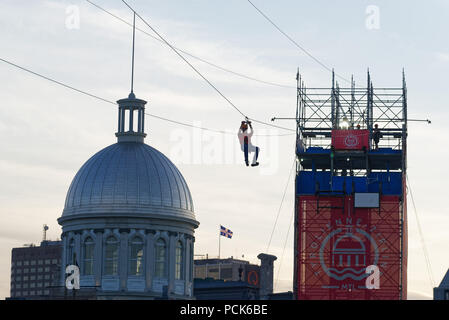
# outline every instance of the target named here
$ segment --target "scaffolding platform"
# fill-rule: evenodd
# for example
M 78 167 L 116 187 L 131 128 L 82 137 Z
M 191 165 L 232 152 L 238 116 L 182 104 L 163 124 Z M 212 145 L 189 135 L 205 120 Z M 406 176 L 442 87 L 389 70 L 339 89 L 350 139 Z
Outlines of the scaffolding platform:
M 334 162 L 334 170 L 361 170 L 367 168 L 373 170 L 401 170 L 403 160 L 401 150 L 395 150 L 392 148 L 379 148 L 378 150 L 362 151 L 355 150 L 341 151 L 335 151 L 321 147 L 310 147 L 305 151 L 297 150 L 297 155 L 303 169 L 308 170 L 318 170 L 329 169 L 331 165 L 332 157 Z

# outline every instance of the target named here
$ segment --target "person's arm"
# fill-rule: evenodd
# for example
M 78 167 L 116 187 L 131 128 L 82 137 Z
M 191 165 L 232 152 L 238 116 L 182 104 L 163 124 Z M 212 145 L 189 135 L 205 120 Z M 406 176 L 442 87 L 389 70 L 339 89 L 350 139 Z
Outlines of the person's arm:
M 247 134 L 250 136 L 252 136 L 254 131 L 251 123 L 252 122 L 248 122 L 249 127 L 251 130 L 252 131 Z

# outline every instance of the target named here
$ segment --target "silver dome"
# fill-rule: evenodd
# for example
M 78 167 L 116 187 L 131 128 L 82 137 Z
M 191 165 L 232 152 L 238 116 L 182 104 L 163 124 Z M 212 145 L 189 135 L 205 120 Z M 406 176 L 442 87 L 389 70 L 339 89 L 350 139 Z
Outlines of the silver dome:
M 152 214 L 177 216 L 190 219 L 194 218 L 192 197 L 185 180 L 177 168 L 165 155 L 148 145 L 137 142 L 119 142 L 101 150 L 89 159 L 81 168 L 73 179 L 67 194 L 63 216 L 100 214 L 98 215 L 143 215 Z

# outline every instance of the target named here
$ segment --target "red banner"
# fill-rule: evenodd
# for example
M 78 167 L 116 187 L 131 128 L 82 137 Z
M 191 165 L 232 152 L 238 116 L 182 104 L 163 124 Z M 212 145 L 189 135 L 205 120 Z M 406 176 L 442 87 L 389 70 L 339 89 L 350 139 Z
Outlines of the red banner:
M 363 150 L 364 147 L 369 148 L 369 130 L 332 130 L 332 146 L 337 150 Z
M 401 244 L 401 202 L 399 196 L 381 196 L 380 203 L 380 208 L 354 208 L 354 200 L 352 196 L 339 197 L 325 196 L 299 196 L 298 201 L 298 217 L 299 229 L 297 241 L 298 258 L 297 263 L 297 298 L 301 300 L 321 300 L 349 300 L 356 299 L 369 300 L 376 299 L 396 300 L 406 297 L 406 250 Z M 374 266 L 378 270 L 378 288 L 370 288 L 371 278 L 370 272 Z

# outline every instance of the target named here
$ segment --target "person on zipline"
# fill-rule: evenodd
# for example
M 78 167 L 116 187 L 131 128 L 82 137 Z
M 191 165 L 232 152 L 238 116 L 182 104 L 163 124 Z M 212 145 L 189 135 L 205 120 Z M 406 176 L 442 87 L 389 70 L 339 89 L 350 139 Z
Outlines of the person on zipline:
M 258 166 L 259 164 L 257 161 L 259 153 L 259 147 L 252 145 L 251 140 L 251 138 L 253 134 L 253 130 L 251 122 L 247 119 L 246 121 L 242 121 L 238 133 L 238 137 L 241 145 L 241 149 L 244 153 L 245 160 L 246 166 L 249 166 L 248 154 L 250 153 L 254 153 L 253 160 L 251 166 Z M 251 130 L 248 133 L 248 125 Z

